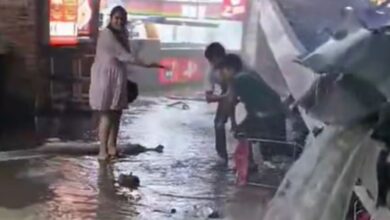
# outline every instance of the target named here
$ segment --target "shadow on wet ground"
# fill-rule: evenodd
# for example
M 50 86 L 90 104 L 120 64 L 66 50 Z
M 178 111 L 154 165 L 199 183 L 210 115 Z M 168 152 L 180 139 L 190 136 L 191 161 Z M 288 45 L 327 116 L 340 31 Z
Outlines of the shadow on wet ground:
M 166 106 L 175 101 L 160 97 L 144 97 L 124 112 L 120 133 L 120 144 L 140 143 L 146 146 L 154 146 L 161 144 L 165 146 L 163 154 L 151 152 L 124 158 L 109 164 L 99 164 L 95 157 L 88 156 L 76 157 L 67 157 L 61 156 L 4 162 L 0 164 L 0 219 L 57 219 L 143 219 L 147 220 L 182 219 L 203 219 L 214 209 L 225 220 L 260 219 L 266 204 L 274 192 L 269 190 L 249 187 L 237 188 L 235 184 L 235 178 L 231 170 L 220 165 L 214 149 L 213 122 L 214 107 L 198 101 L 186 101 L 190 109 L 175 108 Z M 93 116 L 82 118 L 70 118 L 42 119 L 36 127 L 42 138 L 59 138 L 64 141 L 73 140 L 94 140 L 95 134 Z M 137 190 L 132 191 L 119 186 L 115 181 L 120 174 L 131 172 L 141 178 L 141 187 Z

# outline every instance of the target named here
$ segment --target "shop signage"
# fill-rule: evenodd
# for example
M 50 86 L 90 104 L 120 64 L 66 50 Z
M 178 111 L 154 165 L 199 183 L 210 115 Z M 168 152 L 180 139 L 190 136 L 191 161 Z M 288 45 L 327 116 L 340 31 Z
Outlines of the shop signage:
M 205 66 L 201 59 L 187 58 L 181 58 L 171 57 L 161 60 L 160 64 L 171 68 L 168 70 L 161 69 L 159 72 L 159 83 L 163 85 L 172 84 L 184 83 L 191 82 L 198 82 L 202 81 L 204 77 L 204 73 L 205 69 L 203 67 Z
M 93 0 L 50 0 L 49 4 L 50 12 L 49 10 L 50 42 L 51 45 L 73 45 L 77 44 L 80 37 L 90 37 L 91 33 L 92 8 L 92 4 Z

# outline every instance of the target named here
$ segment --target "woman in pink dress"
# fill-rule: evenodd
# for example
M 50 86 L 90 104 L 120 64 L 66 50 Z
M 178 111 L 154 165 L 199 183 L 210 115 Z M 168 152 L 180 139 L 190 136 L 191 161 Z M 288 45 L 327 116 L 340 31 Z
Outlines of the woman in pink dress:
M 127 30 L 126 26 L 127 22 L 127 12 L 123 7 L 117 6 L 111 11 L 110 20 L 108 27 L 101 31 L 98 39 L 95 59 L 91 69 L 91 80 L 89 96 L 90 105 L 92 109 L 100 113 L 99 132 L 100 149 L 98 159 L 103 160 L 112 157 L 118 156 L 117 147 L 117 139 L 121 115 L 123 109 L 127 108 L 128 104 L 127 97 L 127 77 L 126 64 L 130 64 L 148 68 L 157 67 L 161 67 L 157 64 L 147 64 L 137 59 L 131 54 Z

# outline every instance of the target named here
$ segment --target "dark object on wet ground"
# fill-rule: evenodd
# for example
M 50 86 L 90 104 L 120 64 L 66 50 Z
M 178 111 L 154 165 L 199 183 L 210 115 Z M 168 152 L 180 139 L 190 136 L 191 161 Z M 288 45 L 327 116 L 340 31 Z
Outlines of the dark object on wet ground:
M 189 105 L 184 102 L 180 101 L 178 101 L 171 104 L 166 105 L 169 107 L 173 107 L 178 106 L 183 110 L 187 110 L 190 109 Z
M 215 210 L 213 210 L 208 216 L 208 218 L 213 219 L 220 218 L 220 214 Z
M 160 145 L 154 148 L 147 148 L 139 144 L 135 144 L 128 148 L 123 148 L 121 152 L 124 154 L 131 155 L 135 155 L 140 153 L 149 152 L 147 151 L 152 151 L 156 152 L 161 153 L 163 152 L 164 146 Z
M 94 155 L 98 154 L 99 148 L 99 143 L 73 142 L 52 142 L 44 145 L 35 150 L 37 152 L 47 154 L 53 154 L 62 155 L 60 154 L 69 155 Z M 150 151 L 158 152 L 159 153 L 163 152 L 164 147 L 161 144 L 154 148 L 150 148 L 143 146 L 139 144 L 129 144 L 125 145 L 122 145 L 117 148 L 119 152 L 124 155 L 134 155 Z
M 172 208 L 174 209 L 171 209 L 170 213 L 173 214 L 175 214 L 177 212 L 176 209 Z
M 134 175 L 131 173 L 128 175 L 124 174 L 120 174 L 118 178 L 118 182 L 120 186 L 125 187 L 132 189 L 137 189 L 140 185 L 140 181 L 139 177 Z

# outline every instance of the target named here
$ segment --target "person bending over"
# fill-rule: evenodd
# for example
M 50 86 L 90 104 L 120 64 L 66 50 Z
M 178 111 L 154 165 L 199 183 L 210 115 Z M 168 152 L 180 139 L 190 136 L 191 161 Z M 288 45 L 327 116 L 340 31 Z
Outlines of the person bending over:
M 212 100 L 224 99 L 228 98 L 233 109 L 237 99 L 244 104 L 247 115 L 243 121 L 238 125 L 235 131 L 237 133 L 243 133 L 247 136 L 265 139 L 282 141 L 286 141 L 286 113 L 287 109 L 276 92 L 269 86 L 265 82 L 258 73 L 247 68 L 243 68 L 243 64 L 241 59 L 238 55 L 232 54 L 228 54 L 218 66 L 223 81 L 229 85 L 230 90 L 223 94 L 218 96 L 214 96 Z M 267 143 L 269 144 L 263 144 L 261 149 L 264 159 L 270 159 L 271 156 L 277 154 L 291 154 L 290 150 L 284 146 L 279 144 Z M 235 117 L 232 116 L 233 124 L 236 124 Z

